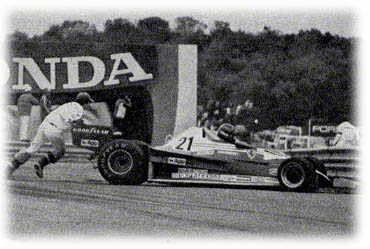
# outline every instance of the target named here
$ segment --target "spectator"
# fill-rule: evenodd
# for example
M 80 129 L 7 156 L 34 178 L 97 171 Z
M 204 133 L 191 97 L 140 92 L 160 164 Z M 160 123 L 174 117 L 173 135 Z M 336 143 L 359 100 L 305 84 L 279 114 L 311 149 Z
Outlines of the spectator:
M 218 101 L 215 102 L 215 107 L 212 120 L 211 121 L 211 130 L 212 130 L 216 131 L 219 127 L 221 125 L 226 122 L 224 120 L 226 112 L 225 108 L 225 104 L 221 103 Z
M 259 108 L 254 107 L 254 106 L 253 102 L 248 99 L 243 103 L 238 105 L 236 109 L 235 117 L 235 121 L 234 125 L 241 126 L 245 127 L 244 128 L 244 129 L 241 136 L 241 140 L 248 141 L 246 142 L 252 143 L 253 134 L 257 129 L 259 126 L 259 122 L 258 118 L 259 114 Z
M 222 119 L 217 119 L 217 118 L 215 115 L 212 120 L 210 122 L 210 129 L 213 131 L 217 131 L 219 127 L 222 123 Z
M 235 116 L 233 112 L 233 108 L 232 103 L 229 103 L 229 104 L 225 106 L 223 121 L 223 123 L 235 124 Z
M 18 98 L 17 103 L 18 109 L 18 113 L 20 120 L 20 131 L 19 129 L 20 136 L 20 140 L 25 142 L 29 142 L 30 140 L 28 131 L 30 115 L 31 115 L 32 105 L 38 105 L 39 101 L 32 95 L 31 90 L 32 92 L 32 87 L 29 85 L 27 85 L 24 90 L 24 93 Z
M 249 101 L 248 99 L 245 103 L 241 104 L 240 104 L 236 107 L 235 116 L 235 125 L 241 125 L 245 124 L 247 119 L 249 116 L 248 114 L 249 110 Z
M 127 96 L 123 97 L 125 98 L 121 98 L 117 99 L 116 104 L 115 102 L 115 107 L 113 115 L 113 128 L 117 134 L 122 134 L 123 129 L 122 128 L 125 124 L 125 119 L 127 115 L 127 110 L 132 107 L 132 103 L 130 98 Z
M 126 115 L 127 107 L 131 107 L 132 106 L 131 99 L 127 96 L 126 95 L 123 99 L 119 98 L 116 102 L 115 105 L 114 118 L 119 119 L 124 119 Z
M 358 131 L 357 128 L 350 123 L 346 121 L 337 126 L 336 131 L 337 134 L 333 141 L 331 141 L 330 145 L 338 147 L 343 147 L 354 146 L 359 145 L 360 136 Z
M 235 111 L 236 121 L 238 122 L 239 121 L 239 117 L 242 111 L 243 107 L 243 105 L 239 104 L 238 106 L 237 104 Z
M 213 118 L 213 117 L 215 110 L 215 102 L 211 100 L 209 100 L 206 107 L 206 111 L 207 111 L 209 115 L 208 116 L 208 120 L 214 119 Z
M 221 112 L 220 108 L 221 110 L 221 105 L 219 101 L 216 101 L 214 107 L 214 117 L 215 115 L 217 120 L 220 116 Z
M 210 129 L 212 125 L 214 117 L 215 107 L 215 102 L 211 100 L 210 99 L 207 103 L 206 107 L 204 108 L 200 114 L 200 118 L 199 123 L 200 127 L 206 127 Z
M 200 118 L 200 127 L 207 127 L 209 124 L 209 112 L 206 110 L 202 112 Z
M 201 121 L 204 110 L 204 107 L 201 105 L 197 105 L 197 125 L 195 126 L 200 127 L 201 127 Z
M 45 118 L 52 110 L 51 94 L 49 89 L 46 89 L 46 90 L 45 94 L 43 94 L 40 100 L 40 113 L 41 123 Z

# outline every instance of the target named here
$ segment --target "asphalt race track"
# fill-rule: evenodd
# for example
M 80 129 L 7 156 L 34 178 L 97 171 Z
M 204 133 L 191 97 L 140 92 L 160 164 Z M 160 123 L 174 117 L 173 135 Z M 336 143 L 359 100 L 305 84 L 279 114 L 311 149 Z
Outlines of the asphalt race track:
M 97 236 L 108 237 L 112 236 L 120 238 L 143 236 L 144 237 L 160 236 L 178 238 L 244 238 L 258 236 L 295 237 L 349 237 L 356 233 L 356 194 L 338 193 L 329 190 L 318 193 L 304 193 L 282 192 L 275 189 L 189 186 L 172 186 L 152 184 L 146 184 L 139 186 L 116 186 L 107 184 L 91 164 L 82 164 L 60 163 L 46 168 L 44 179 L 39 179 L 34 173 L 31 162 L 15 172 L 13 181 L 8 180 L 9 215 L 8 234 L 13 237 L 41 237 L 67 236 L 80 237 Z

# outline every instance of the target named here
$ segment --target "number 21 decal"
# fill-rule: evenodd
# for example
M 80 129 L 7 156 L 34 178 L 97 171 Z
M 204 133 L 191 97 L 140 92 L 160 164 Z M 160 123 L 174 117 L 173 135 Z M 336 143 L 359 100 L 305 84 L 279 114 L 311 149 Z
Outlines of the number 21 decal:
M 182 137 L 182 139 L 181 137 L 179 141 L 180 143 L 175 148 L 179 150 L 185 150 L 185 149 L 189 151 L 191 148 L 193 141 L 194 137 Z

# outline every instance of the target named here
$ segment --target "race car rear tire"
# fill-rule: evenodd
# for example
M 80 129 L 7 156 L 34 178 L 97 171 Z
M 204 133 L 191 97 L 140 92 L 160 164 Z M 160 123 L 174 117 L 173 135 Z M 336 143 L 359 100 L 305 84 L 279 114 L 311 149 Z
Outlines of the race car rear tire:
M 135 143 L 127 140 L 119 139 L 110 142 L 102 148 L 99 154 L 98 161 L 98 169 L 103 178 L 112 184 L 117 185 L 138 185 L 146 181 L 148 176 L 148 168 L 146 155 L 143 149 Z
M 308 160 L 304 158 L 292 158 L 287 160 L 280 165 L 278 169 L 278 179 L 281 185 L 285 190 L 292 191 L 301 191 L 308 192 L 313 191 L 317 189 L 317 176 L 315 172 L 315 165 Z

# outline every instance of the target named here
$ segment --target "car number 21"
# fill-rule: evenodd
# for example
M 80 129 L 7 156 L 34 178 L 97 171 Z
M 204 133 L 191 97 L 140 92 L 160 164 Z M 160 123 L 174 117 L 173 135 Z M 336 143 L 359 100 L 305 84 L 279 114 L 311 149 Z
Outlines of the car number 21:
M 175 148 L 175 149 L 182 150 L 189 150 L 187 151 L 191 150 L 191 148 L 193 141 L 194 137 L 182 137 L 179 139 L 179 143 Z

